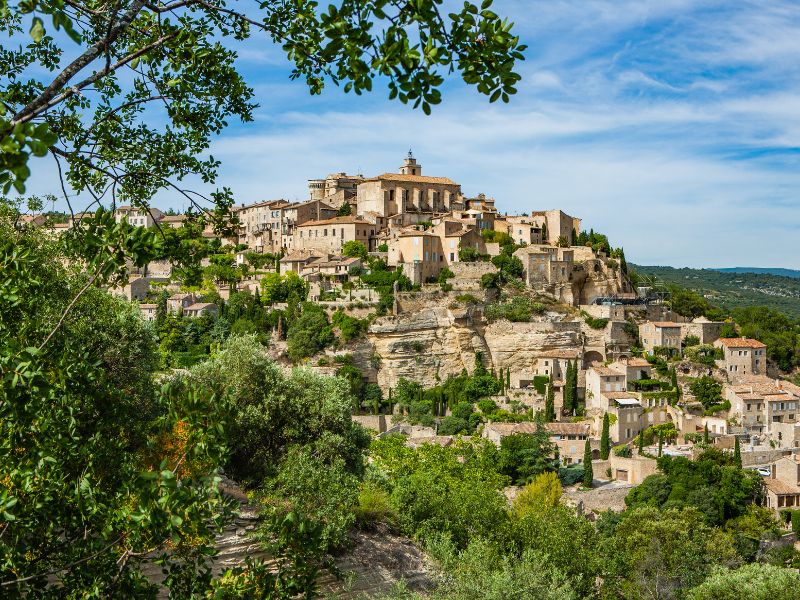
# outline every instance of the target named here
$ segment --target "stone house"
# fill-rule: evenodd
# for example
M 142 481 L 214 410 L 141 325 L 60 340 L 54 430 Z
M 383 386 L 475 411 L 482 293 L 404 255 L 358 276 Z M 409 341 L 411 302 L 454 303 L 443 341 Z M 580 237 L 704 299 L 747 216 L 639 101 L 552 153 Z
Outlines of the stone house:
M 585 440 L 589 437 L 590 427 L 589 423 L 546 423 L 544 427 L 551 439 L 559 449 L 559 455 L 563 464 L 582 464 L 585 446 Z M 537 424 L 533 422 L 510 423 L 489 422 L 484 427 L 482 436 L 499 446 L 503 438 L 515 434 L 531 434 L 536 432 Z M 593 459 L 599 458 L 599 440 L 591 438 L 590 443 L 592 450 Z
M 711 321 L 704 316 L 700 316 L 689 322 L 681 324 L 682 332 L 684 339 L 689 336 L 693 336 L 698 338 L 701 344 L 711 344 L 719 339 L 721 330 L 724 323 L 723 321 Z
M 763 479 L 766 492 L 766 506 L 777 513 L 784 508 L 800 509 L 800 457 L 796 454 L 778 459 L 771 467 L 771 476 Z
M 723 350 L 723 359 L 717 364 L 726 371 L 731 378 L 736 378 L 741 376 L 766 374 L 766 345 L 757 340 L 746 338 L 720 338 L 714 342 L 714 346 Z
M 530 217 L 533 222 L 541 228 L 545 229 L 546 238 L 542 242 L 553 245 L 557 244 L 559 237 L 563 237 L 571 243 L 572 239 L 573 233 L 578 234 L 581 230 L 581 219 L 568 215 L 559 209 L 554 209 L 545 211 L 536 211 L 532 212 Z
M 339 208 L 345 200 L 355 196 L 358 185 L 364 181 L 363 175 L 349 175 L 343 172 L 328 175 L 323 179 L 314 179 L 308 180 L 309 197 L 313 200 L 325 200 L 334 207 Z M 331 202 L 331 197 L 339 197 L 342 199 Z
M 360 215 L 370 211 L 385 217 L 403 215 L 403 225 L 411 224 L 424 220 L 436 214 L 443 214 L 462 207 L 460 185 L 446 177 L 422 176 L 422 167 L 409 152 L 397 174 L 387 173 L 364 180 L 357 185 L 357 213 Z
M 800 448 L 800 423 L 790 423 L 776 422 L 770 424 L 771 438 L 779 448 Z
M 377 233 L 377 229 L 375 225 L 358 217 L 347 216 L 311 221 L 297 225 L 293 245 L 294 249 L 341 255 L 344 244 L 350 241 L 360 241 L 367 249 L 371 249 L 371 242 Z
M 545 424 L 545 429 L 549 433 L 551 441 L 557 445 L 562 464 L 566 465 L 577 464 L 583 462 L 586 439 L 590 439 L 591 429 L 591 423 L 552 422 Z M 593 451 L 593 458 L 599 458 L 599 441 L 595 439 L 590 441 Z
M 774 435 L 772 428 L 773 424 L 793 424 L 800 421 L 800 387 L 789 382 L 770 378 L 762 375 L 742 378 L 733 384 L 723 385 L 723 397 L 731 403 L 730 416 L 736 419 L 738 423 L 748 431 Z
M 156 317 L 157 309 L 157 304 L 151 303 L 140 303 L 139 307 L 146 321 L 151 322 L 155 321 Z
M 639 325 L 639 336 L 644 350 L 651 355 L 656 347 L 662 347 L 672 349 L 677 353 L 681 353 L 681 344 L 683 337 L 681 324 L 669 322 L 649 322 Z
M 553 382 L 563 382 L 568 364 L 577 361 L 580 357 L 580 351 L 577 349 L 556 349 L 545 351 L 536 358 L 535 369 L 535 374 L 541 376 L 549 376 Z
M 108 289 L 109 293 L 116 296 L 120 296 L 129 301 L 142 300 L 146 298 L 150 290 L 150 278 L 141 276 L 131 275 L 126 284 Z
M 194 303 L 184 309 L 184 316 L 191 318 L 196 318 L 208 314 L 215 316 L 218 314 L 218 306 L 214 303 Z
M 195 295 L 192 293 L 179 293 L 171 296 L 167 299 L 167 311 L 175 313 L 185 312 L 187 308 L 196 302 Z
M 163 214 L 159 209 L 152 207 L 147 210 L 127 205 L 123 205 L 116 208 L 114 212 L 115 221 L 119 223 L 125 219 L 131 226 L 146 227 L 152 227 L 163 218 Z
M 180 214 L 178 215 L 163 215 L 158 224 L 163 227 L 167 227 L 177 229 L 183 226 L 186 219 L 185 215 Z
M 604 408 L 602 405 L 601 395 L 610 392 L 625 392 L 627 389 L 627 380 L 625 371 L 615 367 L 593 366 L 586 370 L 586 394 L 587 408 Z
M 341 256 L 330 256 L 332 257 L 322 258 L 309 262 L 302 271 L 303 276 L 310 274 L 320 275 L 320 277 L 330 279 L 340 283 L 347 280 L 349 276 L 349 271 L 351 267 L 361 267 L 363 263 L 361 259 Z
M 314 251 L 294 251 L 280 259 L 279 264 L 280 270 L 280 274 L 284 275 L 289 272 L 294 272 L 301 275 L 310 263 L 327 258 L 328 254 Z
M 535 245 L 540 245 L 544 243 L 542 232 L 542 227 L 534 221 L 531 217 L 521 216 L 507 216 L 495 218 L 494 227 L 495 231 L 508 234 L 516 244 Z

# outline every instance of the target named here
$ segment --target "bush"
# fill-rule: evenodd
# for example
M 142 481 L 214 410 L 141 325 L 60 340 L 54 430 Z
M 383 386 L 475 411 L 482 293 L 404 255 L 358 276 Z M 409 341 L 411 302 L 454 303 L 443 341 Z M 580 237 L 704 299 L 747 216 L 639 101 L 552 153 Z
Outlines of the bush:
M 595 318 L 583 311 L 580 313 L 583 317 L 586 324 L 593 329 L 604 329 L 607 325 L 610 319 Z
M 465 247 L 460 249 L 458 255 L 460 261 L 465 262 L 475 262 L 483 260 L 486 260 L 486 256 L 482 254 L 475 249 L 470 247 Z
M 546 392 L 546 387 L 550 381 L 550 377 L 546 375 L 536 375 L 533 380 L 533 384 L 535 389 L 539 394 L 544 395 Z
M 331 344 L 335 338 L 324 309 L 314 303 L 303 303 L 302 313 L 290 327 L 287 336 L 287 353 L 292 360 L 298 360 L 315 354 Z
M 542 303 L 535 302 L 526 296 L 515 296 L 509 302 L 490 304 L 485 307 L 485 315 L 488 321 L 492 322 L 502 318 L 513 322 L 528 322 L 534 314 L 541 314 L 545 312 L 546 308 Z
M 356 523 L 363 529 L 368 529 L 379 523 L 393 524 L 395 516 L 390 504 L 389 494 L 385 490 L 375 483 L 367 481 L 361 484 L 358 495 L 358 501 L 354 509 Z
M 454 416 L 448 416 L 443 418 L 439 426 L 438 431 L 438 435 L 456 435 L 462 433 L 470 433 L 471 429 L 469 421 L 463 418 Z
M 722 385 L 712 377 L 708 376 L 703 376 L 692 382 L 690 386 L 690 390 L 697 400 L 707 409 L 722 404 Z
M 558 470 L 558 476 L 563 486 L 571 486 L 580 482 L 583 480 L 584 469 L 582 465 L 578 464 L 564 467 L 560 467 Z
M 628 458 L 632 457 L 632 449 L 626 444 L 619 444 L 613 448 L 614 455 L 620 457 Z
M 481 301 L 472 294 L 460 294 L 456 296 L 456 300 L 461 303 L 469 305 L 470 304 L 480 304 Z
M 559 504 L 563 491 L 561 483 L 557 474 L 553 472 L 545 472 L 535 477 L 518 493 L 513 502 L 513 510 L 517 516 L 524 516 L 532 512 L 545 512 Z

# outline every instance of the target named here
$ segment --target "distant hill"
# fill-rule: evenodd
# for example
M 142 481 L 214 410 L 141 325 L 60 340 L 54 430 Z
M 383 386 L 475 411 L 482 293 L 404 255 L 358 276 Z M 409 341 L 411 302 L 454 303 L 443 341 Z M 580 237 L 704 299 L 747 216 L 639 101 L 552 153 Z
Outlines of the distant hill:
M 781 268 L 742 267 L 732 267 L 730 268 L 718 268 L 712 270 L 729 273 L 745 273 L 764 274 L 794 278 L 800 278 L 800 270 Z
M 652 275 L 668 283 L 674 283 L 694 290 L 704 295 L 714 304 L 727 309 L 750 306 L 766 306 L 783 312 L 795 318 L 800 318 L 800 272 L 795 276 L 785 276 L 763 273 L 735 272 L 711 269 L 699 269 L 633 265 L 629 263 L 630 267 L 640 274 Z

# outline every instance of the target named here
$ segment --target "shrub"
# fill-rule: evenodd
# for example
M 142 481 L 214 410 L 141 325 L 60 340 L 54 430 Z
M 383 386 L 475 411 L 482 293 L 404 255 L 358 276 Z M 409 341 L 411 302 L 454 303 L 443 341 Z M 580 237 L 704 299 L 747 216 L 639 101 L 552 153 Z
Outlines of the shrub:
M 563 492 L 562 485 L 557 474 L 553 472 L 546 472 L 536 476 L 518 493 L 513 502 L 513 510 L 518 517 L 534 512 L 543 512 L 558 505 Z
M 491 322 L 501 319 L 505 319 L 514 322 L 528 322 L 534 314 L 541 314 L 545 312 L 546 308 L 542 303 L 535 302 L 526 296 L 515 296 L 509 302 L 490 304 L 485 307 L 485 317 Z
M 390 524 L 394 522 L 395 516 L 390 504 L 389 494 L 385 490 L 375 483 L 367 481 L 361 484 L 358 495 L 358 500 L 354 510 L 356 523 L 360 527 L 366 529 L 373 527 L 376 523 L 386 523 Z
M 608 319 L 599 318 L 595 318 L 583 311 L 581 313 L 587 325 L 593 329 L 604 329 L 607 325 L 609 321 Z
M 479 401 L 478 401 L 477 405 L 481 412 L 488 414 L 494 411 L 498 408 L 496 403 L 489 399 L 484 399 Z
M 463 304 L 480 304 L 480 300 L 471 294 L 460 294 L 455 297 L 457 301 Z
M 483 260 L 486 260 L 486 256 L 482 254 L 475 249 L 470 247 L 465 247 L 460 249 L 458 255 L 460 261 L 465 262 L 475 262 Z
M 584 469 L 582 465 L 578 464 L 558 468 L 558 475 L 563 486 L 571 486 L 583 480 Z
M 615 456 L 628 458 L 632 457 L 632 449 L 626 444 L 618 444 L 620 445 L 614 446 L 613 451 Z
M 462 433 L 470 433 L 471 429 L 469 421 L 461 417 L 453 416 L 448 416 L 443 418 L 439 426 L 438 431 L 438 435 L 456 435 Z
M 544 395 L 546 391 L 546 387 L 550 381 L 550 377 L 546 375 L 536 375 L 533 380 L 533 384 L 535 389 L 539 394 Z

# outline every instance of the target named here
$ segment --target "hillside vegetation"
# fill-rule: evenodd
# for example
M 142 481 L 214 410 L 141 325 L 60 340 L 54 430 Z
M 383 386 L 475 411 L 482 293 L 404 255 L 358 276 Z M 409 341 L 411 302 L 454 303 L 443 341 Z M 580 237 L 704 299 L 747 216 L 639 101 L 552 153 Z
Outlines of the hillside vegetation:
M 714 304 L 728 310 L 745 307 L 764 306 L 784 313 L 794 318 L 800 318 L 800 279 L 761 273 L 741 273 L 721 272 L 717 270 L 630 265 L 639 275 L 654 276 L 668 284 L 677 284 L 696 291 L 705 296 Z

